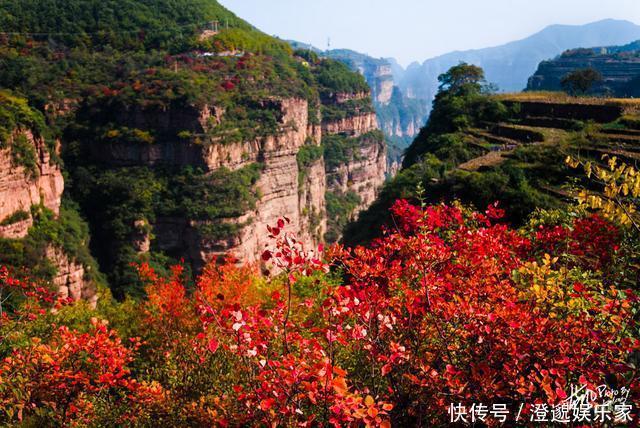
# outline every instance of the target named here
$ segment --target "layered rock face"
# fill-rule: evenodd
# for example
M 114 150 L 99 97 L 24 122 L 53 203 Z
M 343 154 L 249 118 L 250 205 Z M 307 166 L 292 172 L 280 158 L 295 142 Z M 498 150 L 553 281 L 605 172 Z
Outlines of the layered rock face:
M 0 223 L 0 238 L 21 239 L 26 237 L 33 222 L 31 207 L 35 205 L 41 205 L 50 210 L 57 216 L 59 215 L 62 195 L 64 188 L 64 181 L 59 164 L 53 162 L 43 138 L 36 136 L 29 130 L 19 128 L 13 132 L 12 139 L 8 143 L 6 148 L 0 150 Z M 62 297 L 68 297 L 77 300 L 83 299 L 95 306 L 97 299 L 95 284 L 85 278 L 85 266 L 71 258 L 59 247 L 49 244 L 42 255 L 55 267 L 56 272 L 52 282 Z M 19 139 L 23 150 L 30 150 L 34 155 L 35 164 L 29 166 L 16 161 L 13 147 Z
M 152 226 L 154 239 L 150 246 L 162 251 L 183 255 L 197 270 L 209 261 L 228 253 L 245 262 L 256 262 L 269 242 L 267 226 L 275 224 L 278 218 L 287 217 L 290 221 L 289 230 L 295 233 L 308 248 L 314 248 L 321 242 L 327 229 L 326 191 L 356 192 L 361 202 L 353 214 L 371 204 L 384 180 L 386 168 L 386 150 L 383 138 L 364 138 L 351 159 L 335 169 L 326 169 L 323 156 L 303 168 L 298 162 L 297 155 L 302 147 L 308 145 L 320 145 L 324 136 L 336 134 L 357 138 L 378 129 L 375 113 L 368 109 L 339 120 L 318 122 L 309 117 L 309 101 L 293 98 L 270 101 L 272 109 L 275 105 L 280 114 L 277 132 L 250 141 L 226 142 L 212 138 L 198 143 L 182 141 L 165 141 L 151 144 L 114 143 L 106 145 L 91 145 L 91 154 L 94 161 L 107 162 L 111 167 L 138 166 L 156 167 L 169 165 L 174 167 L 197 166 L 211 173 L 221 168 L 233 171 L 258 162 L 261 166 L 260 177 L 255 187 L 259 197 L 254 209 L 237 218 L 229 218 L 222 221 L 238 226 L 238 232 L 220 239 L 211 239 L 198 232 L 203 223 L 184 217 L 158 217 Z M 169 110 L 151 119 L 138 112 L 128 112 L 127 125 L 133 127 L 148 126 L 150 120 L 154 120 L 154 125 L 168 128 L 179 118 L 179 129 L 187 129 L 196 135 L 206 136 L 208 129 L 222 113 L 210 105 L 200 110 L 173 112 Z M 338 106 L 356 100 L 364 100 L 369 97 L 368 93 L 337 93 L 327 102 Z M 148 235 L 141 233 L 133 237 L 137 251 L 142 254 L 150 249 Z
M 6 223 L 0 226 L 0 237 L 15 239 L 24 238 L 33 222 L 30 213 L 31 206 L 41 203 L 57 215 L 59 212 L 64 183 L 60 167 L 51 161 L 51 157 L 42 138 L 36 138 L 30 130 L 16 130 L 6 148 L 0 150 L 0 222 Z M 20 139 L 35 152 L 36 164 L 34 168 L 29 168 L 16 162 L 12 153 L 12 147 L 16 139 Z M 11 217 L 15 217 L 16 221 L 11 221 Z
M 390 60 L 373 58 L 360 53 L 348 50 L 330 50 L 321 54 L 340 61 L 364 76 L 371 89 L 371 95 L 375 107 L 379 125 L 386 135 L 394 140 L 401 139 L 407 144 L 418 134 L 420 129 L 426 122 L 428 115 L 428 104 L 422 100 L 411 99 L 403 93 L 394 77 L 394 66 L 399 67 Z
M 224 254 L 230 254 L 245 262 L 256 262 L 269 240 L 266 226 L 275 224 L 278 218 L 286 217 L 291 221 L 289 229 L 297 234 L 308 248 L 317 246 L 324 232 L 326 218 L 324 201 L 326 184 L 323 160 L 319 160 L 309 167 L 305 174 L 304 182 L 299 183 L 299 168 L 296 156 L 301 147 L 307 144 L 320 145 L 321 131 L 319 126 L 310 123 L 308 101 L 301 99 L 271 100 L 280 111 L 279 129 L 273 134 L 250 141 L 234 142 L 224 142 L 213 139 L 198 144 L 181 141 L 169 141 L 151 145 L 143 144 L 117 143 L 107 147 L 96 147 L 92 154 L 96 160 L 106 161 L 113 166 L 144 165 L 149 167 L 167 165 L 179 167 L 190 166 L 200 166 L 210 173 L 223 167 L 233 171 L 255 163 L 261 163 L 262 169 L 256 187 L 259 197 L 255 209 L 238 218 L 230 218 L 223 221 L 241 226 L 239 233 L 220 239 L 210 239 L 199 233 L 198 228 L 202 223 L 183 217 L 159 217 L 153 226 L 155 238 L 154 244 L 160 250 L 185 254 L 194 267 L 201 268 L 210 260 Z M 172 123 L 174 117 L 181 116 L 180 129 L 189 129 L 200 135 L 206 135 L 212 116 L 213 107 L 205 107 L 200 111 L 166 112 L 166 118 L 154 117 L 158 123 Z M 146 244 L 136 246 L 140 253 L 150 250 L 147 240 L 143 235 L 135 241 Z M 142 114 L 132 126 L 141 126 L 148 121 Z
M 372 137 L 360 140 L 362 144 L 356 151 L 350 161 L 332 170 L 327 171 L 328 177 L 328 186 L 329 190 L 344 193 L 351 191 L 358 195 L 360 202 L 358 206 L 351 214 L 351 218 L 355 218 L 358 213 L 368 207 L 375 201 L 378 191 L 384 182 L 387 165 L 386 151 L 384 139 Z
M 322 122 L 323 135 L 337 134 L 352 139 L 356 139 L 356 146 L 351 150 L 348 161 L 327 168 L 327 176 L 328 190 L 342 194 L 353 191 L 358 197 L 360 202 L 356 209 L 349 215 L 353 219 L 359 212 L 366 208 L 374 201 L 378 191 L 384 182 L 387 169 L 387 156 L 386 145 L 383 135 L 373 132 L 379 130 L 375 114 L 365 112 L 334 122 Z
M 324 134 L 345 134 L 353 137 L 357 137 L 378 128 L 377 120 L 375 113 L 365 113 L 363 114 L 335 121 L 329 122 L 322 124 L 322 130 Z
M 533 76 L 529 78 L 527 90 L 562 90 L 561 80 L 568 74 L 576 70 L 592 68 L 598 71 L 602 76 L 602 81 L 596 82 L 590 92 L 596 94 L 603 94 L 622 97 L 637 96 L 640 92 L 639 86 L 640 80 L 640 43 L 636 42 L 627 46 L 589 49 L 578 49 L 567 51 L 557 58 L 552 60 L 542 62 Z
M 392 92 L 394 87 L 394 83 L 391 66 L 388 62 L 381 61 L 379 64 L 373 64 L 369 63 L 368 67 L 364 67 L 360 72 L 364 75 L 368 82 L 373 82 L 372 91 L 372 96 L 375 102 L 381 104 L 388 104 L 391 100 Z
M 386 135 L 400 139 L 405 139 L 407 142 L 418 134 L 422 126 L 426 125 L 427 115 L 427 110 L 424 104 L 420 101 L 406 97 L 398 87 L 393 87 L 392 100 L 387 106 L 378 107 L 378 118 L 380 126 Z
M 57 289 L 60 296 L 64 298 L 70 298 L 75 301 L 84 300 L 92 307 L 96 306 L 98 298 L 95 285 L 85 280 L 86 267 L 72 259 L 59 248 L 50 245 L 46 250 L 46 258 L 52 262 L 56 268 L 56 273 L 52 282 Z
M 200 261 L 204 262 L 221 253 L 231 253 L 244 261 L 256 261 L 266 245 L 270 243 L 267 232 L 267 226 L 275 224 L 278 218 L 286 217 L 291 221 L 290 227 L 300 238 L 308 249 L 315 247 L 324 232 L 323 223 L 313 222 L 313 215 L 326 219 L 324 198 L 325 192 L 324 164 L 321 160 L 313 165 L 307 173 L 305 182 L 299 183 L 299 168 L 296 156 L 301 147 L 308 143 L 319 144 L 318 136 L 313 126 L 309 124 L 307 100 L 289 99 L 281 102 L 282 120 L 278 133 L 244 145 L 244 151 L 240 153 L 236 149 L 225 153 L 225 146 L 215 145 L 207 150 L 207 164 L 209 168 L 222 167 L 241 167 L 245 163 L 260 161 L 263 168 L 257 187 L 261 196 L 254 211 L 234 221 L 246 224 L 239 235 L 224 241 L 200 241 Z

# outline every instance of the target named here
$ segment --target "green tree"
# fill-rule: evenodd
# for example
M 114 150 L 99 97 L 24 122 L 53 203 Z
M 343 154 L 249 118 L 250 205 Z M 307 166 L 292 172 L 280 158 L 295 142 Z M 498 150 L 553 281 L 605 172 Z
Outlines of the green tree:
M 602 74 L 593 68 L 586 68 L 573 71 L 564 76 L 561 80 L 561 85 L 566 92 L 572 95 L 584 94 L 588 92 L 597 82 L 602 81 Z
M 426 126 L 420 132 L 412 144 L 407 150 L 403 164 L 404 168 L 409 167 L 418 161 L 431 144 L 431 140 L 439 135 L 458 132 L 484 121 L 500 121 L 508 112 L 503 104 L 487 95 L 495 89 L 485 81 L 484 72 L 480 67 L 464 63 L 460 63 L 439 76 L 440 87 L 433 103 L 433 108 Z
M 463 91 L 480 92 L 485 82 L 485 77 L 483 69 L 480 67 L 462 62 L 461 63 L 450 68 L 447 72 L 442 74 L 437 78 L 440 83 L 439 90 L 444 91 L 458 92 Z

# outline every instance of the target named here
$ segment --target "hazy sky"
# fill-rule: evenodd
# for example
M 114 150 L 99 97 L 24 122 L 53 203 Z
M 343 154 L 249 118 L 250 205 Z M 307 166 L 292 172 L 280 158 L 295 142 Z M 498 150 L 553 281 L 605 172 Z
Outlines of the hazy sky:
M 624 19 L 640 24 L 640 0 L 220 0 L 221 3 L 265 32 L 286 39 L 293 39 L 310 43 L 325 50 L 330 37 L 332 48 L 349 48 L 377 57 L 395 57 L 404 65 L 416 60 L 421 62 L 428 58 L 451 51 L 493 46 L 526 37 L 551 24 L 582 24 L 607 18 Z

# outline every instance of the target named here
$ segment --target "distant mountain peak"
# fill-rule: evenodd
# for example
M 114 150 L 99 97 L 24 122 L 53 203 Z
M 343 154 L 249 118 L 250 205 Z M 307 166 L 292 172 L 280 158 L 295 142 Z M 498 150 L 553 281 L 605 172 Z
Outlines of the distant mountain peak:
M 526 38 L 501 45 L 487 48 L 452 52 L 429 59 L 420 65 L 414 63 L 407 68 L 399 85 L 405 92 L 430 104 L 438 88 L 437 76 L 460 62 L 466 62 L 483 67 L 488 81 L 496 84 L 502 91 L 520 91 L 526 87 L 528 79 L 535 71 L 541 61 L 555 58 L 567 49 L 623 45 L 640 39 L 640 27 L 629 20 L 604 19 L 581 25 L 559 24 L 550 25 Z

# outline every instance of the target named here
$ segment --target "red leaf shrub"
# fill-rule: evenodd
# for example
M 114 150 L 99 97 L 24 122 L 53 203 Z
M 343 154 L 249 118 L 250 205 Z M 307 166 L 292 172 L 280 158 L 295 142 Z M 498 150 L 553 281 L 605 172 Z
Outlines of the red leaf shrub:
M 0 398 L 9 419 L 45 412 L 62 423 L 143 425 L 151 422 L 164 426 L 391 426 L 444 426 L 449 422 L 447 410 L 452 403 L 525 404 L 522 417 L 528 417 L 534 404 L 556 404 L 567 396 L 571 385 L 597 386 L 604 383 L 632 390 L 631 400 L 638 401 L 638 376 L 631 357 L 640 351 L 637 329 L 638 296 L 602 270 L 621 256 L 622 231 L 596 215 L 574 220 L 567 226 L 542 226 L 532 232 L 494 223 L 504 214 L 495 204 L 484 215 L 456 206 L 417 207 L 400 200 L 393 208 L 394 224 L 369 248 L 347 249 L 334 245 L 322 260 L 321 249 L 310 251 L 288 231 L 287 218 L 268 228 L 274 243 L 262 253 L 262 264 L 275 275 L 270 279 L 259 276 L 257 266 L 238 266 L 235 259 L 207 266 L 192 287 L 181 267 L 174 267 L 166 279 L 145 264 L 138 268 L 148 294 L 134 329 L 142 338 L 125 347 L 114 331 L 99 321 L 85 334 L 66 327 L 55 328 L 49 336 L 16 346 L 0 365 Z M 41 316 L 55 300 L 43 290 L 27 288 L 30 293 L 15 311 L 30 310 Z M 3 287 L 16 286 L 4 270 L 0 272 Z M 20 328 L 36 331 L 37 317 Z

